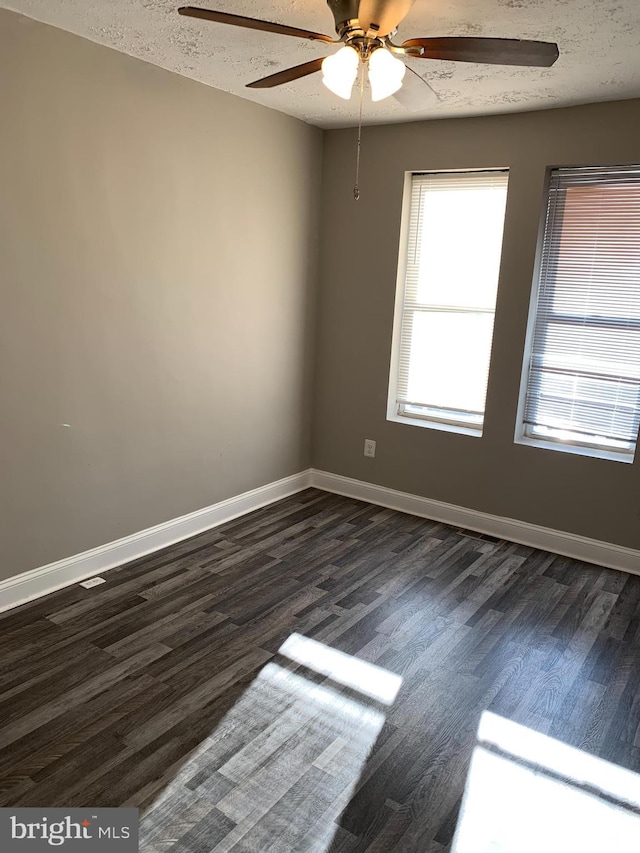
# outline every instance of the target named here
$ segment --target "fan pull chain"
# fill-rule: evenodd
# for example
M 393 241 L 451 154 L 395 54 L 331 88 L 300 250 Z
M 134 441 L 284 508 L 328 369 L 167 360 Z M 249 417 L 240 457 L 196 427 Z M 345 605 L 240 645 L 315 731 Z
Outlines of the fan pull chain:
M 357 150 L 356 163 L 355 182 L 353 192 L 354 200 L 359 200 L 360 196 L 359 181 L 360 159 L 361 142 L 362 122 L 363 105 L 364 85 L 364 78 L 365 62 L 361 60 L 360 67 L 360 84 L 359 107 L 359 116 L 358 133 Z

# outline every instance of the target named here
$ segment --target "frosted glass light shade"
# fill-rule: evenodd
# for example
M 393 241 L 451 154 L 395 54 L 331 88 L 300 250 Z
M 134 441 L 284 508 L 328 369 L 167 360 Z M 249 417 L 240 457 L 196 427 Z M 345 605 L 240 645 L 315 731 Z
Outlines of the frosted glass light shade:
M 379 101 L 391 95 L 401 87 L 406 68 L 405 63 L 396 58 L 386 48 L 378 48 L 370 55 L 369 62 L 368 75 L 371 88 L 372 101 Z
M 358 54 L 354 48 L 345 46 L 336 53 L 325 58 L 322 63 L 323 84 L 333 93 L 346 100 L 350 98 L 353 85 L 357 75 L 359 59 Z

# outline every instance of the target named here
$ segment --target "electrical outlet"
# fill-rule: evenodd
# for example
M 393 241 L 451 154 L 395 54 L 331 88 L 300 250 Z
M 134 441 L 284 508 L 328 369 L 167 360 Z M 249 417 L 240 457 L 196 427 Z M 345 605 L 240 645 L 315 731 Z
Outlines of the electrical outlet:
M 87 589 L 88 589 L 101 584 L 106 583 L 105 579 L 101 577 L 95 577 L 88 580 L 81 582 L 79 585 Z
M 376 454 L 376 441 L 369 439 L 365 439 L 364 444 L 364 455 L 367 457 L 374 458 Z

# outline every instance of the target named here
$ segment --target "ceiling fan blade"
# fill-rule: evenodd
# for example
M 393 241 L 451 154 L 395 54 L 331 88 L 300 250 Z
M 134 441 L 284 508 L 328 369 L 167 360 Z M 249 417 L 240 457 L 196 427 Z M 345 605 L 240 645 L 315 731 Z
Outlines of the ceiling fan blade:
M 186 16 L 219 23 L 228 24 L 241 27 L 307 39 L 333 43 L 334 39 L 327 35 L 271 22 L 197 7 L 186 6 L 178 9 L 179 14 Z
M 412 111 L 422 110 L 440 101 L 437 94 L 431 87 L 428 82 L 407 65 L 407 69 L 400 89 L 394 93 L 394 98 L 406 108 Z
M 247 88 L 270 88 L 288 83 L 300 78 L 316 72 L 320 70 L 324 58 L 320 57 L 305 63 L 276 73 L 248 84 Z
M 376 29 L 376 35 L 383 37 L 394 31 L 410 10 L 415 0 L 360 0 L 358 15 L 361 28 L 366 32 L 372 29 Z
M 405 41 L 401 47 L 409 49 L 409 54 L 418 58 L 520 66 L 550 67 L 555 62 L 559 54 L 557 45 L 553 43 L 512 39 L 466 37 L 437 37 L 435 38 L 416 38 Z M 410 48 L 424 48 L 421 54 L 411 52 Z

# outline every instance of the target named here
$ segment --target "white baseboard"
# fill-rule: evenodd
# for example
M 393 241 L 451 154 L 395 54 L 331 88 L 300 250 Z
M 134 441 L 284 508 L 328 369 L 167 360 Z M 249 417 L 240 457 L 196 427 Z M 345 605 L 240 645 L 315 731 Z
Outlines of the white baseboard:
M 62 560 L 25 572 L 0 582 L 0 612 L 4 611 L 138 558 L 195 535 L 300 491 L 310 486 L 311 472 L 307 470 L 252 490 L 205 508 L 174 519 Z
M 10 609 L 183 540 L 298 492 L 310 486 L 425 518 L 476 531 L 595 564 L 640 575 L 640 551 L 508 518 L 497 516 L 399 491 L 326 472 L 310 469 L 244 493 L 213 505 L 70 557 L 23 573 L 0 582 L 0 612 Z
M 543 527 L 514 519 L 497 516 L 372 484 L 338 475 L 311 469 L 311 485 L 317 488 L 425 518 L 442 522 L 584 561 L 634 574 L 640 574 L 640 551 L 613 544 Z

